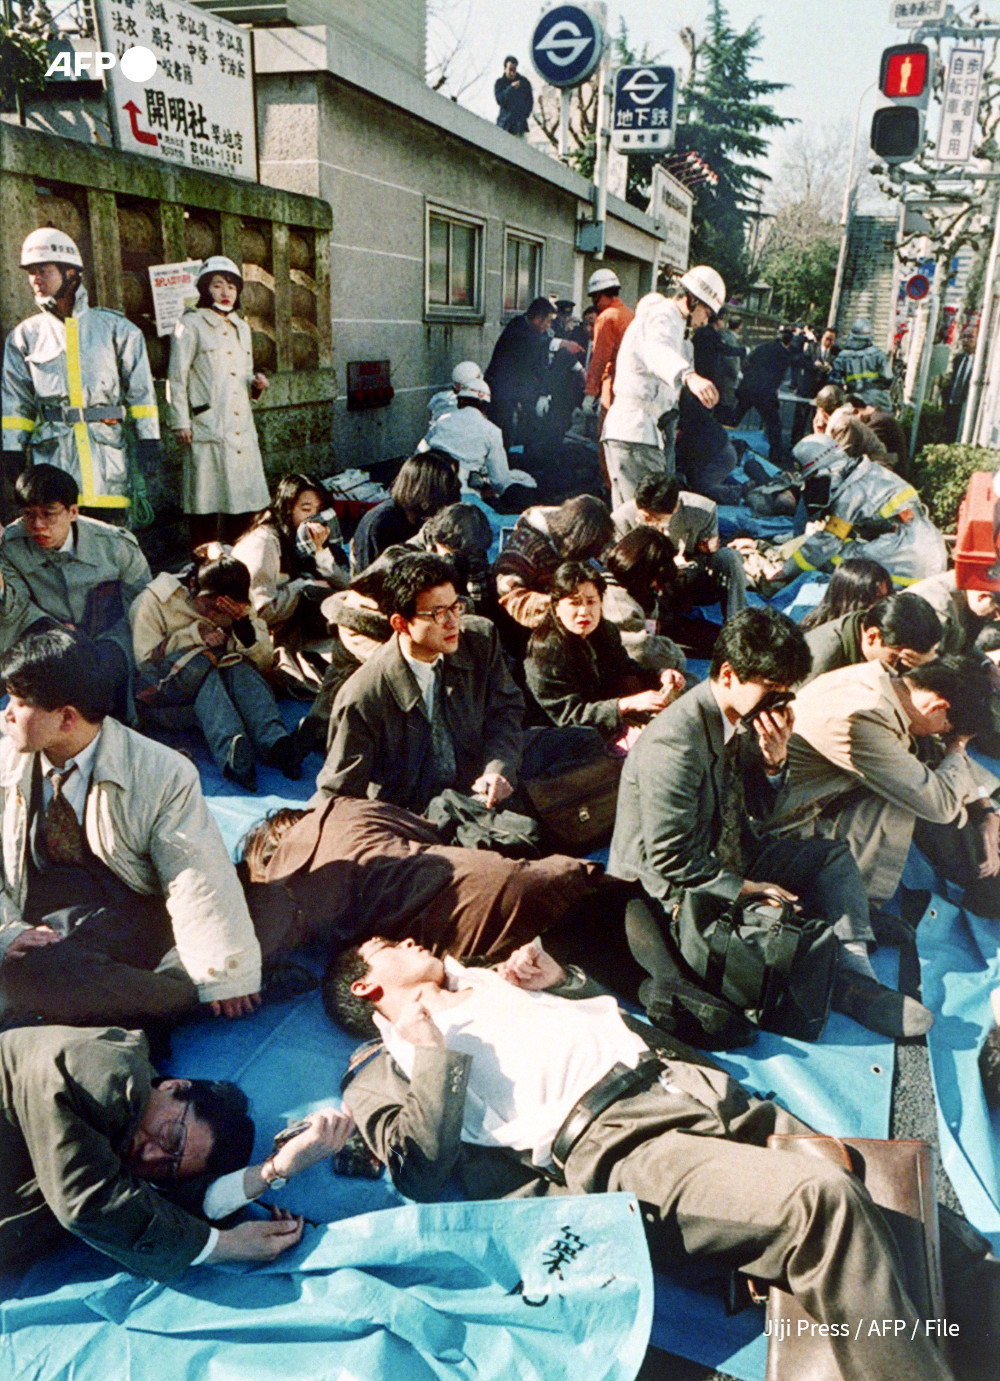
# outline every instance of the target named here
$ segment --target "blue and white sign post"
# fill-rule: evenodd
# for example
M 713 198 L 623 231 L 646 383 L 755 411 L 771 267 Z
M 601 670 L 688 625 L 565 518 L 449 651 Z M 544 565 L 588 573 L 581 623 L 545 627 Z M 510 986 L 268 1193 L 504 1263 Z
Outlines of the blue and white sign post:
M 614 108 L 611 131 L 612 149 L 623 154 L 656 153 L 672 147 L 676 129 L 677 86 L 675 69 L 668 66 L 620 67 L 615 74 L 614 95 Z
M 562 4 L 550 9 L 541 16 L 533 32 L 531 43 L 531 58 L 537 73 L 550 85 L 564 89 L 579 86 L 593 74 L 601 60 L 604 43 L 604 29 L 598 18 L 582 5 Z

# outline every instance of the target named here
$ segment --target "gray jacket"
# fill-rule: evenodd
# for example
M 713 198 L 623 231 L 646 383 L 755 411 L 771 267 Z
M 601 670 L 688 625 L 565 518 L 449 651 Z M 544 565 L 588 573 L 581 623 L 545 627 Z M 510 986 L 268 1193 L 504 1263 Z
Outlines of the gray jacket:
M 629 753 L 622 773 L 608 872 L 625 880 L 638 880 L 649 895 L 668 899 L 685 890 L 702 890 L 735 900 L 745 879 L 725 870 L 714 853 L 721 835 L 724 731 L 722 713 L 713 694 L 710 681 L 703 682 L 679 698 L 652 720 Z M 768 814 L 773 806 L 773 793 L 767 782 L 754 735 L 744 734 L 740 746 L 747 811 L 746 828 L 753 832 L 751 816 Z

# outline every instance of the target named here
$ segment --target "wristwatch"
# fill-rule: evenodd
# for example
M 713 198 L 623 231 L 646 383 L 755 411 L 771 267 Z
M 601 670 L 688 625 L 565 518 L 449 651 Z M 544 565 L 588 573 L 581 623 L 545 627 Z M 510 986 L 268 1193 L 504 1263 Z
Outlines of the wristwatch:
M 288 1182 L 288 1178 L 276 1172 L 273 1162 L 273 1153 L 264 1163 L 261 1170 L 261 1176 L 269 1189 L 276 1190 L 284 1189 Z M 269 1177 L 267 1173 L 269 1165 L 274 1173 Z

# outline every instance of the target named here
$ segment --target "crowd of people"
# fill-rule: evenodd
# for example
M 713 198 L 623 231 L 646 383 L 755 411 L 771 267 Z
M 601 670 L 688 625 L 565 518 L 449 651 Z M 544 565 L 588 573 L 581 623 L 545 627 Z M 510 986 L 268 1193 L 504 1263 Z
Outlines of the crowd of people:
M 506 327 L 486 368 L 464 360 L 430 406 L 426 436 L 345 546 L 323 480 L 292 472 L 267 493 L 250 407 L 267 382 L 252 369 L 236 264 L 214 257 L 199 273 L 199 302 L 178 324 L 170 370 L 172 423 L 188 455 L 183 483 L 192 544 L 177 570 L 152 573 L 132 532 L 80 512 L 87 474 L 56 426 L 90 426 L 22 393 L 21 412 L 50 426 L 37 453 L 26 426 L 12 493 L 18 515 L 0 537 L 0 680 L 8 697 L 0 753 L 3 879 L 0 964 L 0 1243 L 5 1264 L 32 1257 L 67 1229 L 126 1267 L 162 1280 L 205 1262 L 273 1259 L 301 1238 L 300 1217 L 213 1225 L 358 1137 L 407 1196 L 435 1200 L 458 1170 L 470 1195 L 631 1190 L 640 1198 L 655 1261 L 681 1273 L 737 1270 L 790 1291 L 830 1335 L 844 1378 L 986 1376 L 977 1342 L 1000 1322 L 1000 1267 L 981 1245 L 951 1245 L 947 1314 L 963 1321 L 953 1371 L 919 1324 L 886 1223 L 858 1179 L 834 1165 L 767 1151 L 768 1135 L 805 1129 L 791 1112 L 746 1091 L 690 1045 L 697 1023 L 680 1024 L 677 994 L 700 986 L 678 945 L 675 915 L 690 898 L 799 911 L 827 936 L 833 1008 L 888 1040 L 922 1036 L 935 1018 L 916 994 L 881 984 L 870 962 L 913 840 L 976 915 L 1000 920 L 1000 783 L 967 750 L 995 733 L 1000 593 L 961 590 L 907 469 L 905 442 L 879 396 L 886 368 L 861 321 L 843 346 L 790 329 L 745 357 L 720 274 L 702 265 L 628 309 L 612 269 L 592 275 L 590 321 L 575 322 L 572 302 L 539 298 Z M 248 1166 L 254 1133 L 240 1090 L 154 1071 L 174 1023 L 199 1012 L 233 1021 L 316 981 L 292 956 L 307 946 L 324 958 L 323 1005 L 344 1030 L 379 1042 L 346 1072 L 343 1108 L 315 1114 L 261 1164 Z M 258 823 L 233 864 L 189 758 L 160 740 L 195 726 L 232 789 L 254 793 L 259 763 L 298 780 L 318 749 L 315 795 Z M 799 532 L 770 561 L 770 588 L 808 572 L 832 576 L 807 628 L 747 593 L 760 564 L 720 538 L 719 503 L 743 505 L 780 499 Z M 607 865 L 552 849 L 535 786 L 583 763 L 610 773 L 618 793 Z M 547 418 L 563 411 L 582 426 L 597 417 L 606 486 L 595 459 L 593 489 L 552 502 L 531 462 Z M 42 311 L 66 323 L 83 288 L 67 257 L 27 263 Z M 811 429 L 786 453 L 774 392 L 791 369 L 797 394 L 816 389 Z M 771 470 L 738 454 L 732 425 L 754 407 L 770 441 Z M 982 1033 L 985 1095 L 1000 1100 L 1000 1029 Z M 853 1337 L 861 1315 L 896 1321 L 892 1335 Z M 304 701 L 290 729 L 278 703 L 288 692 Z M 478 849 L 445 827 L 474 818 Z M 11 372 L 32 329 L 12 336 Z M 503 95 L 515 111 L 516 64 Z

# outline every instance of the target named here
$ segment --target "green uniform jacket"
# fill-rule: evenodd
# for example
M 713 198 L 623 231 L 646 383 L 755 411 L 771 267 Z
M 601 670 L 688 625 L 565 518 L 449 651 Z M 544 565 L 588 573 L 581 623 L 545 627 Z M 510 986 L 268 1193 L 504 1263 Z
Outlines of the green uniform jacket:
M 5 1267 L 26 1264 L 59 1241 L 64 1228 L 135 1273 L 165 1281 L 183 1272 L 207 1245 L 210 1226 L 176 1207 L 150 1184 L 134 1178 L 123 1166 L 117 1150 L 129 1141 L 145 1109 L 156 1072 L 150 1064 L 144 1035 L 119 1029 L 49 1026 L 6 1031 L 0 1038 L 0 1263 Z

